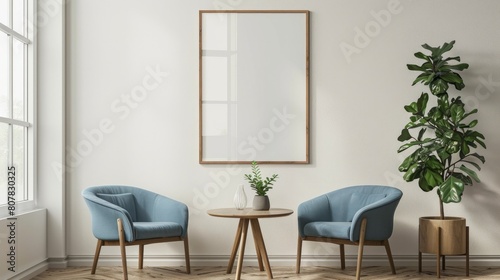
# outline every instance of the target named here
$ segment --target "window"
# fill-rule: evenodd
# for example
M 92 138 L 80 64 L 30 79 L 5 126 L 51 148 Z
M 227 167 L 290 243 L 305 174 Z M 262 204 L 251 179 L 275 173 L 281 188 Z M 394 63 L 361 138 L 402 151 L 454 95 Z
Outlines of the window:
M 7 216 L 7 210 L 3 211 L 11 198 L 16 200 L 16 210 L 22 209 L 25 204 L 34 204 L 34 164 L 35 146 L 34 142 L 35 94 L 35 66 L 33 36 L 34 38 L 34 0 L 0 0 L 0 185 L 0 216 Z M 12 186 L 15 186 L 15 193 L 13 192 Z

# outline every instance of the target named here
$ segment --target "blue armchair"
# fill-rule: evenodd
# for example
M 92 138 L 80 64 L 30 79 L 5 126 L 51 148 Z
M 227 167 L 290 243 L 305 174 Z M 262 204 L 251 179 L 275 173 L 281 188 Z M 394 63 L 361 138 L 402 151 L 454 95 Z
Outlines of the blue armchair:
M 402 192 L 396 188 L 384 186 L 367 185 L 365 186 L 352 186 L 330 192 L 302 203 L 298 206 L 298 233 L 297 262 L 296 273 L 300 273 L 302 241 L 328 242 L 340 245 L 340 252 L 341 268 L 345 270 L 345 258 L 344 245 L 358 245 L 358 253 L 356 275 L 356 279 L 360 278 L 363 249 L 364 245 L 385 246 L 392 272 L 396 274 L 388 239 L 392 235 L 394 215 L 397 206 L 402 196 Z
M 95 274 L 100 251 L 102 246 L 120 246 L 124 279 L 128 279 L 125 247 L 131 245 L 139 245 L 139 269 L 143 269 L 143 261 L 144 245 L 155 243 L 177 241 L 184 241 L 186 268 L 188 275 L 190 271 L 188 236 L 188 209 L 185 204 L 155 193 L 137 187 L 113 185 L 90 187 L 82 191 L 82 195 L 90 211 L 92 223 L 92 229 L 94 236 L 98 239 L 91 274 Z

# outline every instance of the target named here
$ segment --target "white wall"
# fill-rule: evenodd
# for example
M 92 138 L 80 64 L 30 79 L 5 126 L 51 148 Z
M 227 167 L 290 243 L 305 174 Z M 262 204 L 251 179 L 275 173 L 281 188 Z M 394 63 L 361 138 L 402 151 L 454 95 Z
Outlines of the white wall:
M 447 206 L 447 215 L 465 216 L 471 229 L 471 255 L 486 257 L 500 257 L 498 242 L 500 238 L 498 215 L 500 194 L 497 167 L 500 163 L 499 121 L 500 63 L 500 1 L 427 1 L 330 1 L 209 0 L 199 1 L 165 0 L 125 1 L 72 0 L 67 2 L 67 106 L 67 242 L 67 252 L 70 257 L 91 257 L 94 252 L 95 240 L 91 234 L 89 214 L 80 194 L 85 187 L 104 184 L 124 184 L 140 186 L 184 202 L 190 206 L 190 248 L 193 256 L 198 259 L 229 255 L 237 220 L 210 217 L 205 213 L 208 208 L 232 207 L 232 199 L 237 185 L 243 182 L 243 174 L 249 171 L 249 166 L 199 165 L 198 159 L 198 9 L 306 9 L 311 11 L 311 165 L 264 165 L 263 173 L 279 173 L 280 179 L 270 194 L 272 206 L 295 209 L 304 200 L 341 187 L 356 184 L 387 184 L 403 189 L 404 195 L 396 214 L 396 226 L 391 241 L 394 256 L 417 256 L 417 217 L 438 214 L 438 201 L 435 194 L 422 193 L 416 184 L 404 182 L 397 168 L 402 159 L 396 152 L 400 143 L 396 140 L 408 117 L 402 107 L 416 99 L 425 87 L 410 87 L 416 74 L 406 70 L 406 63 L 417 63 L 413 55 L 423 43 L 437 45 L 453 40 L 458 41 L 452 53 L 471 65 L 462 75 L 466 84 L 465 99 L 480 110 L 478 129 L 485 134 L 488 151 L 480 151 L 488 159 L 480 174 L 483 182 L 467 189 L 462 204 Z M 288 217 L 262 221 L 261 225 L 269 254 L 273 257 L 294 258 L 296 251 L 296 214 Z M 150 246 L 146 251 L 147 256 L 182 256 L 182 244 Z M 143 81 L 152 78 L 158 86 L 137 102 L 126 101 Z M 305 256 L 316 256 L 338 252 L 333 246 L 306 243 L 303 248 Z M 107 248 L 101 253 L 114 256 L 120 254 L 116 248 Z M 383 250 L 368 248 L 367 254 L 384 255 Z M 343 52 L 348 44 L 353 53 Z M 132 255 L 138 252 L 132 248 L 127 251 Z M 254 254 L 253 245 L 246 252 Z
M 38 96 L 37 141 L 38 145 L 37 152 L 37 169 L 38 173 L 37 180 L 38 187 L 37 198 L 37 205 L 47 209 L 47 238 L 46 243 L 47 255 L 52 267 L 66 267 L 65 218 L 65 169 L 63 164 L 65 157 L 65 45 L 65 14 L 64 1 L 46 0 L 38 0 L 37 34 L 38 68 Z

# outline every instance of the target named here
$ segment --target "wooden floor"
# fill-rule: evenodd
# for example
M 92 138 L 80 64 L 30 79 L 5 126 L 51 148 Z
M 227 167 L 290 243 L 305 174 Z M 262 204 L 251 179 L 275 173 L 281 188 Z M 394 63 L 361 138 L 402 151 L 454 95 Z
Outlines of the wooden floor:
M 183 279 L 192 279 L 225 280 L 234 279 L 234 273 L 229 275 L 225 273 L 226 267 L 192 267 L 190 275 L 186 274 L 184 267 L 146 267 L 142 270 L 133 267 L 129 267 L 129 279 L 170 279 L 174 280 Z M 342 271 L 337 268 L 303 266 L 300 274 L 295 274 L 295 267 L 272 267 L 274 279 L 303 279 L 307 280 L 328 279 L 355 279 L 355 267 L 349 267 Z M 122 274 L 121 267 L 98 267 L 95 275 L 90 275 L 90 267 L 73 267 L 65 269 L 51 269 L 34 278 L 36 280 L 66 280 L 85 279 L 108 280 L 122 279 Z M 397 267 L 397 275 L 391 275 L 389 267 L 363 267 L 362 272 L 362 279 L 368 280 L 405 279 L 437 279 L 433 268 L 424 268 L 424 272 L 420 274 L 413 268 Z M 500 267 L 491 268 L 485 267 L 471 267 L 470 272 L 470 277 L 465 277 L 465 272 L 463 267 L 448 267 L 442 274 L 442 279 L 450 280 L 453 279 L 500 279 Z M 258 267 L 243 267 L 242 279 L 267 279 L 265 271 L 259 271 Z

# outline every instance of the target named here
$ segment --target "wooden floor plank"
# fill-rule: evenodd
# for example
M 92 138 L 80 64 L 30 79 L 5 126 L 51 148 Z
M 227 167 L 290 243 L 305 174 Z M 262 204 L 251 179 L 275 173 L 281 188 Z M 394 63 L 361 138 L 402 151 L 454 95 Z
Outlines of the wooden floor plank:
M 132 267 L 128 267 L 130 280 L 167 279 L 175 280 L 190 279 L 219 280 L 225 280 L 234 279 L 234 273 L 230 274 L 226 274 L 226 267 L 205 267 L 191 267 L 191 274 L 186 274 L 185 267 L 146 267 L 141 270 Z M 355 267 L 347 267 L 344 271 L 338 268 L 303 266 L 300 274 L 295 274 L 295 267 L 272 267 L 274 279 L 293 279 L 308 280 L 327 279 L 346 280 L 355 279 Z M 90 274 L 91 267 L 72 267 L 64 269 L 50 269 L 32 279 L 37 280 L 70 280 L 81 279 L 104 280 L 115 280 L 122 279 L 122 274 L 121 267 L 98 267 L 95 275 Z M 424 279 L 437 279 L 435 272 L 430 268 L 424 268 L 424 272 L 418 273 L 416 267 L 396 267 L 397 275 L 392 275 L 389 267 L 364 267 L 361 271 L 361 279 L 367 280 Z M 448 267 L 441 275 L 442 279 L 451 280 L 474 279 L 500 279 L 500 267 L 491 268 L 489 267 L 471 267 L 469 277 L 465 277 L 465 272 L 463 267 Z M 250 280 L 255 279 L 267 279 L 266 271 L 259 271 L 258 266 L 253 267 L 243 267 L 242 278 Z

